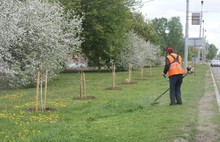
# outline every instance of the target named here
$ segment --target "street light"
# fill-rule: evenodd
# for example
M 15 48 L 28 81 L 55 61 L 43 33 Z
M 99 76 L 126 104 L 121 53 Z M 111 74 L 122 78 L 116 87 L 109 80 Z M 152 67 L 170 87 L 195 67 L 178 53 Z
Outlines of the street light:
M 202 26 L 203 19 L 202 21 L 203 17 L 203 2 L 204 4 L 203 0 L 201 2 L 201 9 L 200 18 L 201 16 L 200 21 L 200 27 L 199 36 L 201 39 Z
M 189 0 L 186 0 L 186 18 L 185 33 L 185 42 L 184 57 L 184 70 L 186 71 L 187 70 L 188 62 L 188 42 L 187 44 L 188 38 L 188 29 L 189 25 L 188 21 L 189 13 Z

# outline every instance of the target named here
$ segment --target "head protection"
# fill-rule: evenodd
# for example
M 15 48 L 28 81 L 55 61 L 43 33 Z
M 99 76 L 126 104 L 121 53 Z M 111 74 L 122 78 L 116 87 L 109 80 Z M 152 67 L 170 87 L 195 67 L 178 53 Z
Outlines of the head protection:
M 166 50 L 167 53 L 172 53 L 173 51 L 174 50 L 170 47 L 169 46 Z

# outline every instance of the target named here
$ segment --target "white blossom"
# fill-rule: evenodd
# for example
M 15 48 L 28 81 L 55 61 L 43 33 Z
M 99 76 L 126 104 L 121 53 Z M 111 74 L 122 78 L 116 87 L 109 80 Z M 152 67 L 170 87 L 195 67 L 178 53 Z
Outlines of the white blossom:
M 28 0 L 24 2 L 20 2 L 19 0 L 1 0 L 0 3 L 0 63 L 5 64 L 9 67 L 0 66 L 0 74 L 1 79 L 9 82 L 14 85 L 27 85 L 35 80 L 35 75 L 37 70 L 41 70 L 43 74 L 44 70 L 48 70 L 51 77 L 63 69 L 63 65 L 66 60 L 68 55 L 73 53 L 77 51 L 82 41 L 79 36 L 77 37 L 81 31 L 82 19 L 69 13 L 65 14 L 62 6 L 58 3 L 50 3 L 46 0 Z
M 128 69 L 128 64 L 131 63 L 133 68 L 138 68 L 141 66 L 147 66 L 154 65 L 158 63 L 160 63 L 161 59 L 160 58 L 160 51 L 158 47 L 154 45 L 149 42 L 147 42 L 143 39 L 139 37 L 138 36 L 138 35 L 132 32 L 130 32 L 129 35 L 128 48 L 124 51 L 122 52 L 121 59 L 121 65 L 123 68 L 124 69 Z

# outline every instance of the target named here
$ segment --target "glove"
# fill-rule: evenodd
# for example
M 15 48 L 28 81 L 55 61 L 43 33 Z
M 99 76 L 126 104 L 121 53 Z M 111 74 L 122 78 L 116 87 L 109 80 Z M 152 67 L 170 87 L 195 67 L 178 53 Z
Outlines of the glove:
M 166 77 L 166 73 L 165 75 L 163 71 L 162 74 L 162 75 L 165 79 Z

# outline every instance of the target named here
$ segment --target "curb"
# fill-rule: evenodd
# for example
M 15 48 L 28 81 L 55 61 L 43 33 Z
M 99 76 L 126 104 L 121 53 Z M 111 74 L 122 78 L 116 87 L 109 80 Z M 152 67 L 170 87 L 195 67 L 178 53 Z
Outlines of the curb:
M 218 109 L 220 113 L 220 97 L 217 85 L 216 86 L 216 81 L 215 81 L 211 68 L 210 70 L 211 74 L 214 86 L 215 93 L 218 106 Z

